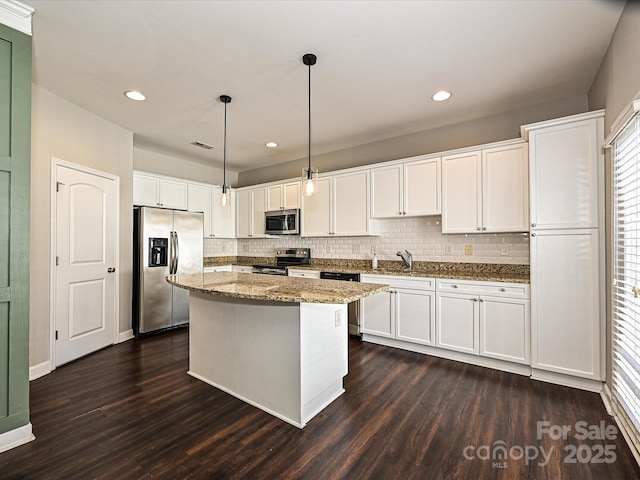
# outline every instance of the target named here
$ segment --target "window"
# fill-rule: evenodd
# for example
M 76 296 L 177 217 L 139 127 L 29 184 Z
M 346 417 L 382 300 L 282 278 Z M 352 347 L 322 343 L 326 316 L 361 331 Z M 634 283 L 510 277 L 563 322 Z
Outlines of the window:
M 611 142 L 612 149 L 613 181 L 613 282 L 611 303 L 613 328 L 612 339 L 612 400 L 618 422 L 626 432 L 637 453 L 640 451 L 640 113 L 638 109 L 640 101 L 636 101 L 630 118 L 616 134 Z

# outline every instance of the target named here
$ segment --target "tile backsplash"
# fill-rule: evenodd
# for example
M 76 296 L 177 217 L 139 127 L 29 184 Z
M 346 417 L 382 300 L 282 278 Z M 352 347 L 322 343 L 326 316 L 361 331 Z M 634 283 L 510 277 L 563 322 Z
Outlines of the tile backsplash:
M 373 237 L 331 237 L 307 238 L 296 236 L 284 236 L 273 238 L 226 240 L 205 239 L 204 256 L 224 256 L 229 255 L 267 257 L 273 256 L 276 249 L 280 248 L 303 247 L 311 248 L 312 258 L 336 258 L 371 259 L 374 252 L 380 260 L 397 260 L 396 254 L 398 250 L 409 250 L 416 261 L 482 263 L 529 264 L 529 237 L 527 233 L 499 234 L 465 234 L 445 235 L 441 233 L 440 216 L 379 220 L 380 235 Z M 470 255 L 465 254 L 470 244 Z

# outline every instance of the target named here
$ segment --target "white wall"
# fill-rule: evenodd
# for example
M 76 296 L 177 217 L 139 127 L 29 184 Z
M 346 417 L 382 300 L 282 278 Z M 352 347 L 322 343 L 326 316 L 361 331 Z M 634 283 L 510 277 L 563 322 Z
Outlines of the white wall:
M 222 185 L 223 181 L 223 169 L 157 152 L 135 147 L 133 150 L 133 165 L 135 170 L 143 171 L 180 178 L 200 182 L 218 185 Z M 234 187 L 237 183 L 238 173 L 227 170 L 226 175 L 226 184 Z
M 239 239 L 237 246 L 238 255 L 273 257 L 277 248 L 310 247 L 313 258 L 336 258 L 371 259 L 374 250 L 380 260 L 399 260 L 395 253 L 399 250 L 409 250 L 416 261 L 520 264 L 529 264 L 529 234 L 491 234 L 445 235 L 441 233 L 441 216 L 421 217 L 380 220 L 380 236 L 372 237 L 341 237 L 303 238 L 296 236 L 262 239 Z M 473 246 L 473 255 L 465 255 L 465 247 L 468 243 Z M 509 255 L 501 255 L 501 245 L 508 245 Z M 452 245 L 453 254 L 446 254 L 446 245 Z
M 50 290 L 51 286 L 50 277 L 52 261 L 50 252 L 51 238 L 51 156 L 120 176 L 120 212 L 119 275 L 120 289 L 119 332 L 125 332 L 131 328 L 132 250 L 132 197 L 133 137 L 132 133 L 85 110 L 59 97 L 37 85 L 32 85 L 32 133 L 31 226 L 30 345 L 30 366 L 36 366 L 48 361 L 50 357 L 50 313 L 51 305 Z

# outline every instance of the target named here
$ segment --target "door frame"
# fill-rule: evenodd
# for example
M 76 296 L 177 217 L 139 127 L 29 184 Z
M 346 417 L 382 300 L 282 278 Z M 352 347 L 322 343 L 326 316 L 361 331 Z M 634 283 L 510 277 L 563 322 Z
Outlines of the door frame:
M 57 249 L 57 197 L 56 193 L 57 179 L 56 173 L 58 165 L 89 174 L 102 177 L 115 182 L 116 195 L 115 202 L 115 222 L 114 263 L 116 270 L 114 290 L 114 332 L 113 345 L 118 343 L 119 335 L 120 299 L 119 295 L 120 261 L 119 251 L 120 231 L 120 177 L 109 173 L 51 156 L 50 184 L 51 206 L 50 219 L 51 224 L 50 251 L 50 301 L 49 306 L 50 350 L 49 359 L 51 371 L 56 370 L 55 345 L 57 286 L 56 264 L 55 260 Z

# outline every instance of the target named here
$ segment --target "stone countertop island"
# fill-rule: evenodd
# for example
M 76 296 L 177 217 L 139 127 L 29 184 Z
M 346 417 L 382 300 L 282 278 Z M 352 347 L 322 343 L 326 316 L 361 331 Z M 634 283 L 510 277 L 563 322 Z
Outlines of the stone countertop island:
M 347 303 L 388 290 L 387 285 L 229 272 L 168 276 L 167 282 L 190 291 L 189 374 L 277 417 L 300 428 L 344 392 L 343 379 L 348 369 Z

